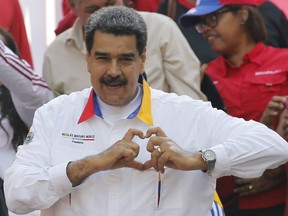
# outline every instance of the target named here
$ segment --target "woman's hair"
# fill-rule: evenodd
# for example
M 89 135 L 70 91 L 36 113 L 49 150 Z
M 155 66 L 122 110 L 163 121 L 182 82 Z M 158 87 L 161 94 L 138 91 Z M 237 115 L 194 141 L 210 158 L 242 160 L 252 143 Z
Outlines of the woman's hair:
M 247 20 L 245 24 L 245 28 L 248 33 L 251 37 L 254 42 L 264 42 L 267 38 L 267 32 L 264 21 L 261 15 L 256 7 L 246 5 L 245 7 L 248 9 L 249 13 L 248 19 Z M 229 8 L 236 14 L 243 6 L 244 5 L 233 5 L 229 6 L 226 6 Z
M 10 124 L 13 129 L 13 133 L 12 144 L 15 150 L 16 150 L 19 145 L 23 144 L 23 143 L 28 131 L 28 127 L 26 125 L 21 119 L 16 110 L 11 97 L 10 91 L 2 84 L 0 87 L 0 127 L 4 130 L 8 137 L 9 139 L 9 135 L 7 131 L 4 127 L 2 123 L 3 119 L 6 118 L 8 119 Z M 1 28 L 0 29 L 0 36 L 2 36 L 4 40 L 5 45 L 10 48 L 13 52 L 19 55 L 19 53 L 15 42 L 11 35 L 6 31 Z

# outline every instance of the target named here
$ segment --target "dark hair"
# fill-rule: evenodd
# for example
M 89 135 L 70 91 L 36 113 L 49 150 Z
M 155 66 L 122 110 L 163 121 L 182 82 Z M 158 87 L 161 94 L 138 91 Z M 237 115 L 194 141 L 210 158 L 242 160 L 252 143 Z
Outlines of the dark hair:
M 267 32 L 263 18 L 256 7 L 252 6 L 245 5 L 249 12 L 249 15 L 247 20 L 245 24 L 245 28 L 248 33 L 251 37 L 254 42 L 262 42 L 266 41 L 267 37 Z M 230 6 L 226 6 L 235 14 L 244 6 L 242 5 L 232 5 Z
M 91 15 L 88 20 L 86 28 L 86 48 L 89 54 L 90 53 L 93 45 L 94 35 L 97 30 L 104 33 L 109 33 L 113 34 L 117 36 L 122 35 L 135 35 L 137 40 L 136 44 L 139 55 L 143 53 L 147 43 L 147 30 L 146 25 L 142 17 L 133 9 L 123 6 L 108 6 L 110 7 L 105 7 L 98 10 Z
M 1 113 L 0 120 L 0 126 L 5 132 L 9 139 L 9 135 L 7 131 L 4 127 L 2 123 L 3 119 L 7 118 L 8 119 L 10 124 L 13 129 L 13 133 L 12 144 L 15 150 L 16 150 L 19 145 L 23 144 L 25 138 L 28 132 L 28 128 L 24 122 L 21 119 L 17 112 L 12 100 L 10 92 L 3 84 L 0 87 L 0 115 Z M 1 28 L 0 29 L 0 35 L 3 36 L 5 45 L 10 48 L 13 52 L 17 54 L 19 53 L 15 42 L 11 35 L 6 31 Z
M 13 52 L 19 56 L 20 54 L 17 46 L 11 34 L 0 27 L 0 36 L 1 34 L 4 39 L 4 41 L 3 41 L 6 46 L 10 48 Z

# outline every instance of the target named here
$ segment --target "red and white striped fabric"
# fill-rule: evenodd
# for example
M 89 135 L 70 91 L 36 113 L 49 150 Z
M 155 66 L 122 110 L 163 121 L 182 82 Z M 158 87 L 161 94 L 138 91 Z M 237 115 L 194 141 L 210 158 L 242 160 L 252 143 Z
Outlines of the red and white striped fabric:
M 0 40 L 0 80 L 9 90 L 11 94 L 13 102 L 21 119 L 26 123 L 29 128 L 31 126 L 35 110 L 39 107 L 53 98 L 55 97 L 42 77 L 36 74 L 28 63 L 24 60 L 22 60 L 16 55 Z

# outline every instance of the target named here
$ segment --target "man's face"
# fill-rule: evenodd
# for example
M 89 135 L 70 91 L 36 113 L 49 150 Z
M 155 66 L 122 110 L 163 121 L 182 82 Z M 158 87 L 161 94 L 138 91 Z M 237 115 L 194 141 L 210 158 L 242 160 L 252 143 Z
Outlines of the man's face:
M 136 95 L 139 75 L 144 72 L 145 50 L 140 57 L 136 47 L 136 36 L 134 35 L 117 36 L 112 34 L 99 32 L 95 32 L 94 37 L 94 41 L 91 53 L 86 55 L 87 61 L 87 66 L 88 70 L 91 74 L 91 82 L 95 91 L 102 101 L 109 105 L 118 106 L 122 106 L 128 104 Z
M 75 12 L 81 21 L 82 26 L 85 28 L 89 16 L 97 10 L 98 10 L 103 7 L 107 6 L 118 5 L 123 5 L 123 1 L 121 0 L 81 0 L 79 4 L 75 5 L 71 5 L 72 10 Z

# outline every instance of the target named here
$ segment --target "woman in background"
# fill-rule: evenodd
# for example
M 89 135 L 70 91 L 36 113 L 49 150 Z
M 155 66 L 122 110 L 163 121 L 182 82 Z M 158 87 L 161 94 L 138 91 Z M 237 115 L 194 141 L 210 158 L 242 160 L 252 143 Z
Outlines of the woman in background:
M 53 98 L 53 94 L 49 89 L 43 79 L 33 72 L 29 64 L 25 61 L 18 58 L 19 53 L 15 42 L 10 34 L 4 30 L 0 28 L 0 107 L 0 188 L 0 210 L 1 216 L 5 216 L 8 215 L 8 211 L 5 202 L 3 191 L 3 179 L 5 171 L 14 162 L 16 151 L 18 146 L 23 144 L 29 128 L 31 125 L 35 110 L 39 107 Z M 40 215 L 35 212 L 28 215 Z
M 257 8 L 258 2 L 253 0 L 212 0 L 208 1 L 199 1 L 195 8 L 190 10 L 180 17 L 180 21 L 183 26 L 190 26 L 195 25 L 198 32 L 202 34 L 214 51 L 221 56 L 209 63 L 205 72 L 209 75 L 219 92 L 222 98 L 228 113 L 233 116 L 244 118 L 246 120 L 251 120 L 262 121 L 261 117 L 267 105 L 274 95 L 283 96 L 288 95 L 288 64 L 286 64 L 288 57 L 288 49 L 283 49 L 266 46 L 263 42 L 267 39 L 267 35 L 264 22 Z M 251 179 L 241 179 L 230 177 L 220 178 L 217 182 L 217 190 L 223 203 L 226 215 L 229 216 L 283 216 L 284 212 L 286 196 L 286 182 L 285 167 L 281 166 L 272 170 L 266 170 L 264 174 L 259 178 Z

